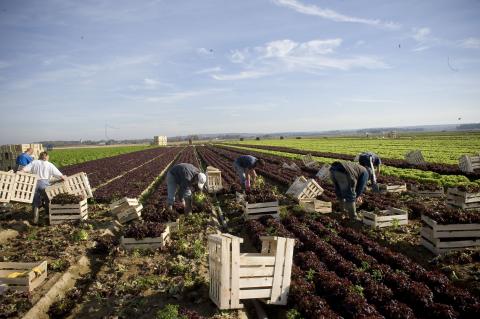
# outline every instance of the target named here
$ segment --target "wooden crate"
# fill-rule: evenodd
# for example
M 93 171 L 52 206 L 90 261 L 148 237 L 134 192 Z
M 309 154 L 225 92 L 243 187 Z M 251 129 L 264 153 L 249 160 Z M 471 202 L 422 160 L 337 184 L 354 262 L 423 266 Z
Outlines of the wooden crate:
M 425 161 L 423 156 L 420 150 L 413 150 L 406 153 L 405 158 L 406 162 L 413 165 L 418 165 L 425 164 Z
M 449 188 L 447 191 L 447 204 L 450 206 L 463 209 L 476 209 L 480 208 L 480 192 L 474 193 L 470 193 L 461 191 L 456 188 Z
M 16 173 L 11 172 L 0 172 L 0 202 L 5 203 L 11 202 L 10 201 L 10 199 L 12 194 L 12 190 L 14 186 Z
M 122 224 L 124 224 L 133 220 L 139 219 L 141 216 L 141 211 L 143 207 L 140 203 L 139 205 L 135 206 L 132 206 L 127 209 L 120 212 L 116 215 L 117 220 Z
M 210 193 L 215 193 L 223 189 L 222 181 L 221 172 L 220 170 L 214 167 L 210 166 L 208 166 L 206 171 L 207 179 L 207 191 Z
M 293 254 L 294 240 L 280 237 L 267 236 L 261 237 L 262 243 L 262 249 L 260 253 L 240 253 L 240 245 L 244 239 L 228 234 L 210 235 L 208 239 L 209 257 L 210 297 L 220 310 L 244 308 L 241 299 L 260 299 L 268 304 L 286 305 L 289 289 Z
M 297 164 L 293 162 L 290 164 L 283 162 L 282 164 L 282 168 L 295 171 L 301 171 L 300 166 L 299 168 Z
M 88 206 L 87 199 L 85 199 L 80 202 L 76 204 L 67 204 L 63 205 L 59 204 L 50 204 L 49 209 L 49 217 L 50 225 L 63 224 L 61 223 L 69 222 L 85 220 L 88 218 Z
M 324 164 L 319 170 L 316 175 L 316 177 L 323 181 L 331 180 L 330 179 L 330 171 L 331 165 L 327 164 Z
M 380 228 L 394 226 L 395 224 L 400 225 L 408 225 L 408 212 L 406 211 L 395 208 L 389 208 L 391 209 L 381 211 L 381 214 L 377 214 L 373 212 L 362 211 L 363 218 L 362 219 L 364 224 L 376 228 Z
M 445 195 L 443 188 L 436 190 L 421 190 L 414 184 L 411 185 L 411 191 L 415 194 L 424 197 L 431 197 L 436 198 L 441 197 Z
M 15 182 L 10 199 L 12 201 L 24 203 L 33 203 L 33 198 L 35 194 L 36 189 L 38 180 L 38 176 L 34 174 L 20 172 L 16 172 Z
M 131 207 L 134 207 L 139 205 L 138 199 L 134 198 L 129 198 L 125 197 L 123 198 L 118 200 L 114 202 L 109 205 L 110 210 L 113 216 L 115 216 L 119 213 L 128 209 Z
M 285 194 L 290 195 L 297 200 L 304 199 L 315 198 L 323 193 L 323 188 L 313 179 L 307 179 L 302 176 L 298 176 L 289 188 Z
M 315 199 L 301 199 L 299 202 L 301 206 L 305 208 L 307 211 L 323 213 L 331 213 L 332 211 L 332 204 L 331 202 L 327 202 Z
M 459 159 L 459 167 L 463 172 L 468 173 L 472 173 L 476 170 L 480 169 L 480 154 L 477 156 L 462 155 Z
M 50 200 L 55 196 L 61 193 L 67 193 L 76 195 L 80 195 L 87 199 L 94 197 L 89 183 L 88 178 L 86 173 L 81 172 L 67 177 L 65 181 L 58 182 L 50 186 L 45 189 L 47 196 Z
M 32 291 L 43 283 L 47 277 L 47 260 L 42 262 L 31 263 L 11 262 L 0 262 L 0 284 L 7 285 L 9 289 L 20 291 L 30 292 Z
M 406 184 L 397 185 L 393 185 L 379 184 L 379 188 L 381 192 L 392 193 L 398 193 L 405 192 L 407 191 L 407 187 Z
M 158 237 L 153 238 L 151 237 L 138 240 L 134 238 L 126 238 L 122 236 L 120 241 L 121 247 L 126 250 L 139 249 L 155 249 L 165 247 L 170 240 L 171 232 L 178 230 L 178 219 L 177 222 L 167 223 L 164 232 Z
M 319 164 L 319 163 L 314 160 L 311 154 L 308 154 L 301 156 L 301 159 L 304 165 L 309 168 L 318 168 Z
M 244 216 L 246 220 L 257 219 L 263 216 L 269 215 L 273 217 L 278 219 L 280 210 L 279 209 L 279 201 L 273 201 L 271 202 L 255 203 L 251 203 L 246 202 L 244 208 Z
M 423 215 L 421 216 L 422 224 L 422 228 L 420 233 L 421 237 L 421 244 L 435 254 L 440 254 L 455 250 L 460 250 L 468 248 L 480 248 L 480 224 L 453 224 L 443 225 L 438 223 L 427 216 Z

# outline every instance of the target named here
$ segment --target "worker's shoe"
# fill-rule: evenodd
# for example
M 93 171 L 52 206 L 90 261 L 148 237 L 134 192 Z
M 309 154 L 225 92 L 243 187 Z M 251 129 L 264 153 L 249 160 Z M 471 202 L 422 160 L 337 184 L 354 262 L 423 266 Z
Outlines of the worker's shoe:
M 338 212 L 343 213 L 345 211 L 344 202 L 343 200 L 339 200 L 341 201 L 337 201 L 337 208 Z
M 359 218 L 356 212 L 356 206 L 355 202 L 345 202 L 344 205 L 346 211 L 351 221 L 352 220 L 359 220 Z
M 33 210 L 33 224 L 38 224 L 39 220 L 39 209 L 38 207 L 34 207 Z

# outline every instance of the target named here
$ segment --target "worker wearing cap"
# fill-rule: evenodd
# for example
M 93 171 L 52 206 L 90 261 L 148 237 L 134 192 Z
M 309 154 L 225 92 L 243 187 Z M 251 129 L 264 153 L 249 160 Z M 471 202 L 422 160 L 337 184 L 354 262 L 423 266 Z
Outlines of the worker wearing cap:
M 33 149 L 31 148 L 27 148 L 25 152 L 19 155 L 16 159 L 16 166 L 17 164 L 16 171 L 22 170 L 21 169 L 29 164 L 33 161 Z
M 258 159 L 250 155 L 243 155 L 235 159 L 234 163 L 234 167 L 236 172 L 240 179 L 241 184 L 243 189 L 249 191 L 250 189 L 251 182 L 254 183 L 257 176 L 255 169 L 257 167 L 262 167 L 266 164 L 262 159 Z
M 192 192 L 191 187 L 193 186 L 199 190 L 202 191 L 207 179 L 205 174 L 200 172 L 198 168 L 191 164 L 187 163 L 181 163 L 173 166 L 169 171 L 167 175 L 167 187 L 168 197 L 167 202 L 168 206 L 168 210 L 172 210 L 178 187 L 178 197 L 182 199 L 182 203 L 187 214 L 192 211 Z
M 378 191 L 377 179 L 377 175 L 378 177 L 380 173 L 381 160 L 380 157 L 376 154 L 370 151 L 359 154 L 358 160 L 359 164 L 366 168 L 368 170 L 370 179 L 372 183 L 373 190 Z
M 369 176 L 367 169 L 361 165 L 353 162 L 338 161 L 333 163 L 332 164 L 330 170 L 331 179 L 334 185 L 340 211 L 346 210 L 350 219 L 353 220 L 358 220 L 358 216 L 356 212 L 356 204 L 360 204 L 363 202 L 362 195 L 366 187 Z
M 48 199 L 45 190 L 50 184 L 50 178 L 53 177 L 61 178 L 65 180 L 68 177 L 61 173 L 55 165 L 48 161 L 49 157 L 48 152 L 41 152 L 38 160 L 34 160 L 30 163 L 21 169 L 20 171 L 25 172 L 29 172 L 38 175 L 39 179 L 38 180 L 36 189 L 33 200 L 33 214 L 34 216 L 33 221 L 34 225 L 38 223 L 39 215 L 39 209 L 42 205 L 42 200 L 47 200 L 47 205 L 46 209 L 48 210 Z

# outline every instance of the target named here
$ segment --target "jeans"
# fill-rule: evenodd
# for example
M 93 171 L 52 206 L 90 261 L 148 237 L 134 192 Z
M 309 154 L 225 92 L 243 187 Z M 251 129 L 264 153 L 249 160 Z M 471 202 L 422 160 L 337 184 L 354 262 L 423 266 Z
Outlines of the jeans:
M 356 194 L 354 186 L 350 182 L 347 173 L 334 170 L 331 170 L 331 178 L 334 184 L 336 196 L 339 199 L 345 200 L 347 202 L 355 202 L 356 198 Z
M 241 186 L 244 187 L 245 187 L 246 177 L 245 168 L 241 167 L 235 160 L 234 165 L 234 167 L 236 172 L 239 177 L 241 182 Z
M 47 197 L 45 190 L 48 186 L 50 186 L 49 180 L 40 179 L 42 180 L 38 180 L 33 200 L 32 206 L 35 208 L 40 208 L 42 205 L 42 199 L 46 199 Z
M 177 190 L 179 186 L 176 181 L 174 176 L 169 172 L 168 171 L 167 178 L 167 204 L 169 205 L 173 205 L 175 201 L 175 197 Z M 192 195 L 190 188 L 187 188 L 187 189 L 183 191 L 183 198 L 181 199 L 190 199 Z

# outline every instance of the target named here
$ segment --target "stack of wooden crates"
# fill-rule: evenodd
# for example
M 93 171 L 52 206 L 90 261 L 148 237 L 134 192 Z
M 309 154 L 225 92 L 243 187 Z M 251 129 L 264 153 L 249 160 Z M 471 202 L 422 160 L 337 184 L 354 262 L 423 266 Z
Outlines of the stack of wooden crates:
M 210 299 L 222 310 L 227 309 L 240 309 L 244 306 L 239 302 L 243 299 L 260 299 L 267 303 L 277 305 L 286 305 L 290 283 L 294 243 L 294 239 L 269 236 L 261 237 L 262 243 L 261 253 L 240 253 L 240 245 L 244 240 L 226 233 L 222 234 L 210 235 L 208 239 L 209 255 Z
M 0 170 L 7 171 L 15 169 L 16 165 L 16 158 L 25 151 L 29 148 L 33 148 L 33 152 L 32 156 L 36 159 L 40 158 L 39 157 L 40 153 L 44 151 L 43 144 L 13 144 L 11 145 L 4 145 L 0 146 Z

